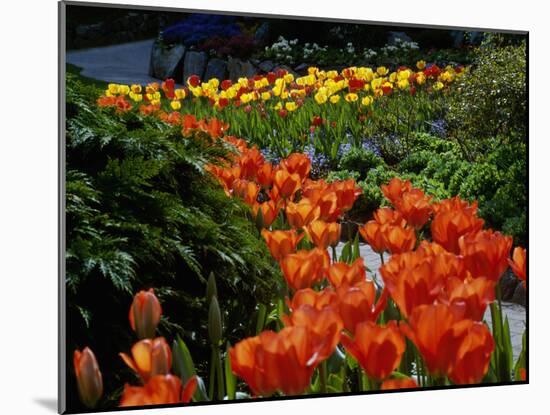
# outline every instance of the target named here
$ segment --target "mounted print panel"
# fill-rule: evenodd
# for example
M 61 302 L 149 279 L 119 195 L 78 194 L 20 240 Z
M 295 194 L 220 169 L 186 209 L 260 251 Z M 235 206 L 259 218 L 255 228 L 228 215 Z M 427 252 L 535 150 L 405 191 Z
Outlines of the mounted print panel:
M 527 383 L 527 317 L 528 173 L 527 32 L 339 20 L 146 7 L 60 2 L 60 183 L 60 413 L 259 401 Z

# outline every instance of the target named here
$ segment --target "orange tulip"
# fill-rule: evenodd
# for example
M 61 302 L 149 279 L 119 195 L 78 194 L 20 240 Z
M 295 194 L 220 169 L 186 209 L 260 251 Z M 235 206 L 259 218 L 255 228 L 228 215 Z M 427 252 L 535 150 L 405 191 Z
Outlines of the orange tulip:
M 374 220 L 371 220 L 361 227 L 360 226 L 358 230 L 363 239 L 368 243 L 375 252 L 381 253 L 385 251 L 386 247 L 385 241 L 384 237 L 382 233 L 382 227 L 379 223 Z
M 119 406 L 123 407 L 152 405 L 173 404 L 181 403 L 182 391 L 182 387 L 180 379 L 176 376 L 168 374 L 169 375 L 158 375 L 153 377 L 143 386 L 135 386 L 125 385 Z
M 306 198 L 302 198 L 298 203 L 289 202 L 286 207 L 286 215 L 289 223 L 293 228 L 299 229 L 305 226 L 319 218 L 320 208 L 314 204 L 310 203 L 312 202 Z
M 331 284 L 336 288 L 337 288 L 344 284 L 351 286 L 362 282 L 366 280 L 366 275 L 363 257 L 359 257 L 350 265 L 343 262 L 338 262 L 331 265 L 328 271 L 328 278 Z
M 297 327 L 287 327 L 277 333 L 270 331 L 264 331 L 258 336 L 243 340 L 230 349 L 229 353 L 233 373 L 243 379 L 250 387 L 254 395 L 261 396 L 269 396 L 279 390 L 287 395 L 302 394 L 309 386 L 313 372 L 318 362 L 318 347 L 323 345 L 314 345 L 311 333 L 306 327 Z
M 310 192 L 315 199 L 309 199 L 310 201 L 318 206 L 320 210 L 319 217 L 323 220 L 329 222 L 333 222 L 337 220 L 341 213 L 338 206 L 338 198 L 336 193 L 331 191 L 316 191 L 314 192 Z
M 274 259 L 279 261 L 288 255 L 295 252 L 298 244 L 305 234 L 298 235 L 295 230 L 284 231 L 282 230 L 269 231 L 264 229 L 262 231 L 262 235 L 266 242 L 270 252 Z
M 354 333 L 358 324 L 365 321 L 369 321 L 376 322 L 379 315 L 386 305 L 387 299 L 387 292 L 385 289 L 376 303 L 376 290 L 374 284 L 370 281 L 366 280 L 352 287 L 343 285 L 337 289 L 337 299 L 339 312 L 345 327 L 348 331 Z
M 520 247 L 516 247 L 513 252 L 512 260 L 508 259 L 508 262 L 511 268 L 514 273 L 519 279 L 523 281 L 524 286 L 526 286 L 527 270 L 526 271 L 527 263 L 527 256 L 526 249 Z
M 252 207 L 255 218 L 258 216 L 260 210 L 262 214 L 262 222 L 264 227 L 269 227 L 275 220 L 279 214 L 280 208 L 277 203 L 272 200 L 261 203 L 254 203 L 253 207 Z
M 403 194 L 404 193 L 412 190 L 412 185 L 409 180 L 403 181 L 400 178 L 396 177 L 392 179 L 387 185 L 381 185 L 381 189 L 385 197 L 394 205 L 397 200 L 400 199 Z
M 131 350 L 132 358 L 123 352 L 118 354 L 129 367 L 140 376 L 145 384 L 151 377 L 158 375 L 164 375 L 169 373 L 172 362 L 171 350 L 163 337 L 152 339 L 145 339 L 140 341 L 133 345 Z
M 256 177 L 258 169 L 264 165 L 264 158 L 260 151 L 255 147 L 248 150 L 243 153 L 239 160 L 239 166 L 241 170 L 241 176 L 243 179 L 252 180 Z
M 302 180 L 306 179 L 309 175 L 311 168 L 311 162 L 309 158 L 306 154 L 302 153 L 293 153 L 285 159 L 281 160 L 280 166 L 292 174 L 298 174 Z
M 387 224 L 382 226 L 380 231 L 384 240 L 386 248 L 393 254 L 401 253 L 413 250 L 416 243 L 416 236 L 413 228 L 404 228 L 400 226 L 389 225 Z
M 408 378 L 389 379 L 385 380 L 381 385 L 381 390 L 388 390 L 405 389 L 409 389 L 418 388 L 418 385 L 414 379 L 407 377 Z
M 355 180 L 351 179 L 343 181 L 336 181 L 330 184 L 330 190 L 336 193 L 338 200 L 338 208 L 342 213 L 352 208 L 353 205 L 358 196 L 362 193 L 362 189 L 356 186 Z
M 408 316 L 417 307 L 424 304 L 432 304 L 441 294 L 448 279 L 452 277 L 461 277 L 464 272 L 464 266 L 461 258 L 446 252 L 429 255 L 422 250 L 392 256 L 389 261 L 382 266 L 380 270 L 386 288 L 404 316 Z
M 382 225 L 388 225 L 405 227 L 406 223 L 401 214 L 397 211 L 387 207 L 378 209 L 373 215 L 375 220 L 368 221 L 366 224 L 359 228 L 359 232 L 363 238 L 371 247 L 376 252 L 381 253 L 387 249 L 385 239 L 382 230 L 385 229 Z
M 479 277 L 484 276 L 494 281 L 498 281 L 508 266 L 508 259 L 512 245 L 512 238 L 491 230 L 487 230 L 463 236 L 459 239 L 460 252 L 464 259 L 467 268 L 474 277 Z
M 455 331 L 462 334 L 463 339 L 456 352 L 455 361 L 454 365 L 448 376 L 455 384 L 473 384 L 481 382 L 488 370 L 490 362 L 490 358 L 495 346 L 492 336 L 487 326 L 483 323 L 466 320 L 462 322 L 462 327 L 455 326 Z
M 432 212 L 431 201 L 432 198 L 425 195 L 423 191 L 419 189 L 413 189 L 402 194 L 401 198 L 396 199 L 394 203 L 395 207 L 402 215 L 409 225 L 417 229 L 422 228 L 430 218 Z
M 294 254 L 289 254 L 281 260 L 280 265 L 284 276 L 287 283 L 292 289 L 297 290 L 305 288 L 311 288 L 311 286 L 322 281 L 325 276 L 328 267 L 330 263 L 330 259 L 326 250 L 316 248 L 310 251 L 301 250 Z
M 315 220 L 309 224 L 306 228 L 306 232 L 310 240 L 319 248 L 326 249 L 330 246 L 335 246 L 339 243 L 340 239 L 341 229 L 341 224 L 333 222 L 329 223 L 319 220 Z
M 399 211 L 392 209 L 388 207 L 384 207 L 376 210 L 373 214 L 374 219 L 379 225 L 389 224 L 404 227 L 407 225 L 405 220 Z
M 244 202 L 250 206 L 252 206 L 256 203 L 260 188 L 256 183 L 243 179 L 235 180 L 232 186 L 234 194 L 235 195 L 243 199 Z
M 398 366 L 406 347 L 405 341 L 395 321 L 391 321 L 385 326 L 379 326 L 372 322 L 368 321 L 356 325 L 355 338 L 351 339 L 346 333 L 342 335 L 342 343 L 345 348 L 358 362 L 370 378 L 382 380 L 388 377 Z
M 140 339 L 149 338 L 154 338 L 157 325 L 159 324 L 162 312 L 161 306 L 152 288 L 148 291 L 141 291 L 137 294 L 135 296 L 129 312 L 129 318 L 131 327 Z
M 264 188 L 268 188 L 272 185 L 273 181 L 273 167 L 271 163 L 265 163 L 259 167 L 256 173 L 256 179 L 258 183 Z
M 487 371 L 491 353 L 494 347 L 494 343 L 486 326 L 482 323 L 463 318 L 464 308 L 455 305 L 437 304 L 419 306 L 413 311 L 407 323 L 401 325 L 402 331 L 416 346 L 424 358 L 428 371 L 435 376 L 450 376 L 453 381 L 460 383 L 474 379 L 478 383 Z
M 297 174 L 292 174 L 287 171 L 288 170 L 280 169 L 274 173 L 273 180 L 273 188 L 274 194 L 278 197 L 272 199 L 276 199 L 280 198 L 287 199 L 291 199 L 294 195 L 300 188 L 301 184 L 301 177 Z
M 288 305 L 291 310 L 296 310 L 303 305 L 309 305 L 318 310 L 330 305 L 336 304 L 337 296 L 333 289 L 328 287 L 320 291 L 316 291 L 310 288 L 303 289 L 296 291 L 291 300 L 286 299 Z
M 465 308 L 465 317 L 474 320 L 478 321 L 482 320 L 488 304 L 492 303 L 495 299 L 495 282 L 482 277 L 473 279 L 469 278 L 462 280 L 460 278 L 452 277 L 446 281 L 446 291 L 442 296 L 441 300 L 452 304 L 463 305 Z
M 477 203 L 471 206 L 457 198 L 444 200 L 433 208 L 436 212 L 431 224 L 431 231 L 433 240 L 440 244 L 450 252 L 458 254 L 460 250 L 458 242 L 460 237 L 469 233 L 475 233 L 482 229 L 484 221 L 477 217 Z
M 101 397 L 103 393 L 103 388 L 102 375 L 98 364 L 94 354 L 90 348 L 86 347 L 82 351 L 76 350 L 74 352 L 73 362 L 76 375 L 79 395 L 81 401 L 87 408 L 94 408 L 97 402 Z
M 317 357 L 318 361 L 323 361 L 330 357 L 334 352 L 336 347 L 340 340 L 340 334 L 343 328 L 343 324 L 338 312 L 329 306 L 319 310 L 309 305 L 303 305 L 293 311 L 291 315 L 282 317 L 285 326 L 298 326 L 307 328 L 311 332 L 313 342 L 320 345 Z

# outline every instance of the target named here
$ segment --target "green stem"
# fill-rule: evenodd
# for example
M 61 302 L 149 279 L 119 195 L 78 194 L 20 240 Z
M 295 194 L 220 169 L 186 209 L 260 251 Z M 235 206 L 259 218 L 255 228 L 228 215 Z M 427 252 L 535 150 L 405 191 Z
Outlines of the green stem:
M 324 394 L 328 393 L 327 392 L 327 364 L 326 360 L 321 363 L 321 364 L 319 368 L 320 384 L 320 392 Z
M 380 253 L 379 253 L 382 266 L 383 264 L 384 266 L 385 261 L 384 263 L 384 259 L 383 252 L 382 252 Z
M 336 248 L 335 246 L 331 246 L 332 250 L 332 253 L 333 263 L 337 262 L 337 255 Z
M 497 305 L 493 302 L 490 306 L 491 318 L 492 330 L 494 339 L 497 344 L 497 346 L 494 351 L 495 365 L 495 369 L 498 371 L 500 367 L 499 362 L 500 358 L 499 353 L 500 338 L 497 338 L 497 332 L 498 334 L 496 318 L 497 319 L 498 318 Z
M 218 398 L 221 402 L 225 397 L 224 376 L 222 367 L 221 354 L 218 346 L 215 347 L 216 351 L 216 355 L 217 377 L 217 386 Z
M 211 401 L 212 399 L 213 401 L 214 391 L 215 378 L 216 370 L 216 358 L 215 349 L 213 345 L 212 347 L 212 351 L 210 364 L 209 383 L 209 390 L 208 395 Z

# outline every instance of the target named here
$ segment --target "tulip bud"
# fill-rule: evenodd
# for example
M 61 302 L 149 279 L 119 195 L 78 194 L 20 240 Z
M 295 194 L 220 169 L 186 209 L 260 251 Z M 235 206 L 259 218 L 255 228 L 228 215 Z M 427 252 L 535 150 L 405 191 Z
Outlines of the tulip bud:
M 213 296 L 211 300 L 209 310 L 208 331 L 210 340 L 213 345 L 217 346 L 221 343 L 222 331 L 221 313 L 218 301 L 216 296 Z
M 140 339 L 150 338 L 154 338 L 157 325 L 159 324 L 162 312 L 161 306 L 157 298 L 154 293 L 153 288 L 148 291 L 141 291 L 136 295 L 130 308 L 129 316 L 130 322 L 132 328 Z
M 82 350 L 84 351 L 75 350 L 73 362 L 77 380 L 79 394 L 81 402 L 88 408 L 94 408 L 97 402 L 102 397 L 103 389 L 102 375 L 99 369 L 98 363 L 92 350 L 87 347 Z
M 217 287 L 214 274 L 215 273 L 211 272 L 208 279 L 207 284 L 206 297 L 207 303 L 211 302 L 212 297 L 217 297 Z

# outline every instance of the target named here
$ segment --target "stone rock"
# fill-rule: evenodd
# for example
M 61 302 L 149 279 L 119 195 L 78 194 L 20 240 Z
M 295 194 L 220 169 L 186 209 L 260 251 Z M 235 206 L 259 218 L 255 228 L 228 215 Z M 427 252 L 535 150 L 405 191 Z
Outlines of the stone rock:
M 515 290 L 512 299 L 511 297 L 511 302 L 525 306 L 526 306 L 526 289 L 523 284 L 523 282 L 519 283 L 518 283 Z
M 149 75 L 159 79 L 164 80 L 168 78 L 172 78 L 179 82 L 182 80 L 180 76 L 186 49 L 184 45 L 178 45 L 168 48 L 164 47 L 157 42 L 154 42 L 151 52 Z
M 296 72 L 301 73 L 307 73 L 308 68 L 314 65 L 311 65 L 306 63 L 302 63 L 300 64 L 294 68 Z
M 227 62 L 221 59 L 217 58 L 213 58 L 208 61 L 204 75 L 204 80 L 207 81 L 213 78 L 217 78 L 220 82 L 226 78 L 227 68 Z
M 263 61 L 259 63 L 258 67 L 261 71 L 266 72 L 266 73 L 271 71 L 275 65 L 272 60 L 266 60 L 268 61 Z
M 499 283 L 501 288 L 502 300 L 505 301 L 511 301 L 513 297 L 516 290 L 518 284 L 518 280 L 512 272 L 508 269 L 502 276 Z
M 227 66 L 229 77 L 232 81 L 236 81 L 242 77 L 250 78 L 256 74 L 256 68 L 248 61 L 243 61 L 239 59 L 235 59 L 230 57 L 228 61 Z
M 193 75 L 197 75 L 202 79 L 205 71 L 207 60 L 207 56 L 205 52 L 198 52 L 190 51 L 185 54 L 183 66 L 183 78 L 182 80 L 184 84 L 188 78 Z

